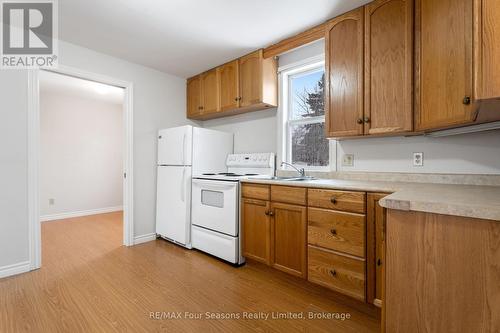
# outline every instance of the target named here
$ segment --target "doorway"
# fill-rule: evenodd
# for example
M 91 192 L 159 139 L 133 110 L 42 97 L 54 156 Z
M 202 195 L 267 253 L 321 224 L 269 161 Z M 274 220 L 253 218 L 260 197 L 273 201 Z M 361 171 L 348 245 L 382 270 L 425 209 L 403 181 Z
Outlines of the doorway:
M 133 189 L 132 150 L 133 146 L 132 129 L 133 122 L 132 111 L 132 83 L 64 67 L 60 67 L 56 70 L 37 70 L 29 72 L 29 95 L 28 180 L 30 232 L 30 263 L 31 269 L 41 268 L 41 225 L 43 221 L 123 210 L 123 245 L 130 246 L 134 244 L 133 231 Z M 54 92 L 59 90 L 68 93 L 78 90 L 78 94 L 88 97 L 94 102 L 99 99 L 104 103 L 98 105 L 80 100 L 80 105 L 71 107 L 62 100 L 55 101 L 46 89 L 49 85 Z M 100 145 L 97 141 L 106 139 L 105 131 L 110 131 L 110 136 L 119 129 L 120 133 L 114 133 L 115 142 L 108 142 L 106 147 L 80 146 L 95 137 L 94 144 Z M 87 159 L 105 158 L 106 153 L 99 149 L 106 150 L 120 159 L 118 164 L 109 157 L 99 169 L 99 165 L 83 165 Z M 107 176 L 100 175 L 103 171 L 113 173 L 113 182 L 108 182 L 107 195 L 98 191 L 99 184 L 89 184 L 93 181 L 104 183 Z M 109 114 L 99 123 L 99 119 L 84 119 L 84 109 L 94 109 L 88 112 L 88 117 L 96 116 L 105 103 Z M 50 132 L 56 116 L 64 114 L 65 108 L 74 113 L 71 118 L 67 114 L 57 120 L 60 133 Z M 88 156 L 84 157 L 71 150 L 72 143 L 87 151 Z M 69 188 L 80 188 L 69 196 L 65 197 L 64 192 Z M 117 103 L 118 98 L 121 102 L 118 110 L 109 104 Z M 75 172 L 63 169 L 64 165 L 70 165 Z M 73 131 L 63 128 L 69 124 L 74 127 Z M 104 169 L 105 164 L 113 165 L 111 170 Z M 92 121 L 95 121 L 99 128 L 92 129 Z M 121 149 L 109 150 L 118 143 Z M 67 142 L 56 144 L 65 138 Z M 88 171 L 95 167 L 94 173 Z M 74 176 L 79 173 L 80 180 Z M 79 137 L 79 133 L 87 137 Z M 84 181 L 89 185 L 84 187 Z M 51 112 L 44 112 L 50 108 Z

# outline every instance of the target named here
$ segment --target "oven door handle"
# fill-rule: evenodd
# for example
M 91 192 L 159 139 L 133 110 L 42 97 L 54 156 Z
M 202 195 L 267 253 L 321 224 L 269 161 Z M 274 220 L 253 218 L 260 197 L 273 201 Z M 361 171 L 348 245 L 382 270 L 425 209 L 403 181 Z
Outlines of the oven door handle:
M 215 189 L 219 190 L 224 189 L 232 189 L 236 187 L 237 187 L 238 183 L 236 182 L 226 183 L 228 182 L 217 181 L 205 180 L 193 179 L 193 184 L 195 184 L 202 188 L 204 190 L 208 190 Z

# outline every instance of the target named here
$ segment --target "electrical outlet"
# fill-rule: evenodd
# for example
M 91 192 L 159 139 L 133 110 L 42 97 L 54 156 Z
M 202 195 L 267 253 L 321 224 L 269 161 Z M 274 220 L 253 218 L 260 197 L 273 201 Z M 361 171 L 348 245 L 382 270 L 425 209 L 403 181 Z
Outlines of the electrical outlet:
M 55 203 L 55 199 L 51 198 L 49 200 L 49 205 L 54 205 Z
M 354 165 L 354 155 L 352 154 L 345 154 L 343 155 L 342 166 L 351 167 Z
M 414 152 L 413 155 L 413 166 L 418 167 L 422 167 L 424 164 L 424 156 L 423 152 Z

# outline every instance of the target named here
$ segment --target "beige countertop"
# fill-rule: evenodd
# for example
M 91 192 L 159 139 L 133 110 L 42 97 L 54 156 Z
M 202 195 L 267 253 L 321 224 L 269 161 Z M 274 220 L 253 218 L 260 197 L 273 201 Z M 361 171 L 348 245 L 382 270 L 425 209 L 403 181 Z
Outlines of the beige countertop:
M 380 200 L 380 205 L 386 208 L 409 211 L 416 211 L 449 215 L 486 219 L 500 221 L 500 187 L 496 186 L 458 185 L 380 181 L 327 179 L 319 179 L 304 181 L 291 181 L 260 179 L 246 179 L 241 182 L 318 188 L 359 191 L 388 193 L 388 196 Z

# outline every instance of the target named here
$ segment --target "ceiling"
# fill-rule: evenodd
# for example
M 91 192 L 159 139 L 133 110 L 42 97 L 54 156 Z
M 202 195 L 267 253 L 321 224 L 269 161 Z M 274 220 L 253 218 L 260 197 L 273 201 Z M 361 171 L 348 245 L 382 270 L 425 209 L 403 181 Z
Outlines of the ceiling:
M 41 94 L 45 93 L 58 94 L 83 98 L 115 104 L 122 104 L 124 96 L 124 89 L 91 81 L 55 73 L 44 71 L 40 71 L 40 90 Z
M 323 22 L 328 19 L 369 2 L 368 0 L 198 0 L 63 0 L 59 2 L 59 37 L 63 40 L 185 78 L 206 70 L 260 48 L 265 47 Z

